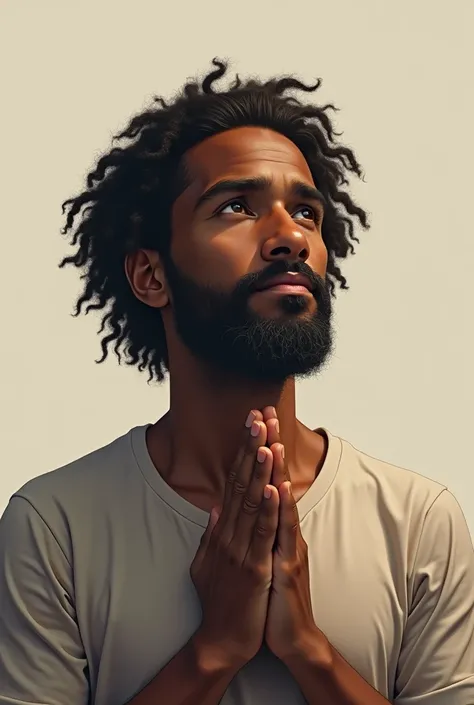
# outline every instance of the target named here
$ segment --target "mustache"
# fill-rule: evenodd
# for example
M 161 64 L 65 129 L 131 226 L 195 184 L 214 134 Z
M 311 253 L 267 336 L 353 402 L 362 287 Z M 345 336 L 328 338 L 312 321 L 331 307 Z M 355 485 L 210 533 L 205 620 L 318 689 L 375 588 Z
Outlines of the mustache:
M 290 272 L 303 275 L 308 278 L 311 288 L 311 294 L 316 295 L 327 288 L 326 280 L 313 271 L 309 265 L 304 262 L 297 262 L 289 260 L 276 260 L 263 270 L 259 272 L 253 272 L 248 274 L 241 278 L 237 287 L 239 297 L 243 296 L 247 297 L 254 293 L 267 284 L 272 279 L 276 276 Z

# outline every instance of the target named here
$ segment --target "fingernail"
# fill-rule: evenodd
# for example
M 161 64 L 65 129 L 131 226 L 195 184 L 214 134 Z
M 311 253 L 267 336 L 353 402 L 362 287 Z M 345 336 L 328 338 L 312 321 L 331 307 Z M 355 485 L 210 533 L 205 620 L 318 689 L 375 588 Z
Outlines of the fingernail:
M 249 414 L 245 423 L 246 428 L 250 428 L 255 417 L 255 416 L 252 410 Z
M 285 457 L 285 452 L 283 444 L 281 447 L 281 456 L 283 460 Z
M 257 460 L 259 463 L 263 463 L 266 457 L 266 452 L 262 449 L 264 448 L 259 448 L 258 452 L 257 453 Z
M 253 437 L 257 437 L 260 431 L 260 427 L 258 422 L 254 421 L 251 426 L 251 430 L 250 432 L 252 436 Z
M 272 413 L 275 418 L 277 414 L 275 407 L 271 407 L 271 413 Z
M 278 420 L 276 420 L 274 425 L 277 433 L 281 432 L 280 431 L 279 423 Z
M 271 490 L 267 485 L 264 490 L 264 496 L 266 499 L 270 499 L 272 494 Z

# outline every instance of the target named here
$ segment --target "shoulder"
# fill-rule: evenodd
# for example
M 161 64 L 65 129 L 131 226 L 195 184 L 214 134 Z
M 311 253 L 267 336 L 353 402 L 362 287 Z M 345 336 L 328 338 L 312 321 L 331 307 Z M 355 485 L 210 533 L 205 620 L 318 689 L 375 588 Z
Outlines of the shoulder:
M 426 514 L 439 497 L 441 505 L 444 501 L 443 496 L 448 490 L 447 486 L 412 469 L 406 468 L 373 456 L 366 452 L 361 450 L 345 439 L 339 439 L 341 443 L 341 455 L 340 468 L 344 480 L 352 483 L 375 499 L 376 497 L 393 508 L 404 513 L 411 508 L 416 507 Z
M 107 513 L 123 505 L 123 498 L 129 495 L 132 486 L 140 480 L 140 470 L 134 455 L 133 441 L 137 434 L 144 434 L 146 427 L 137 427 L 107 444 L 63 466 L 31 479 L 14 493 L 5 512 L 12 522 L 14 514 L 18 516 L 19 521 L 26 511 L 47 526 L 64 551 L 68 550 L 71 534 L 87 533 L 87 527 L 95 523 L 107 520 Z M 20 504 L 23 508 L 19 511 Z
M 340 439 L 341 447 L 340 464 L 338 476 L 339 491 L 341 495 L 347 493 L 351 495 L 351 500 L 359 509 L 363 508 L 364 515 L 375 531 L 378 526 L 385 537 L 394 539 L 402 546 L 407 558 L 407 568 L 413 575 L 418 570 L 424 573 L 425 567 L 435 563 L 441 570 L 454 555 L 458 567 L 463 566 L 474 578 L 474 552 L 468 525 L 459 502 L 447 486 L 417 472 L 374 457 L 356 448 L 346 440 Z
M 128 457 L 133 430 L 113 440 L 109 443 L 89 453 L 62 466 L 31 479 L 15 492 L 13 496 L 20 496 L 34 503 L 46 502 L 52 498 L 65 498 L 72 493 L 77 500 L 77 492 L 83 494 L 91 490 L 92 486 L 96 489 L 107 483 L 111 473 L 119 473 L 124 459 Z
M 349 501 L 356 517 L 364 516 L 365 525 L 370 526 L 374 537 L 378 535 L 383 542 L 390 542 L 393 548 L 396 544 L 405 558 L 408 568 L 413 567 L 422 536 L 429 534 L 431 525 L 438 523 L 446 528 L 453 521 L 458 527 L 465 526 L 465 520 L 459 505 L 447 486 L 435 480 L 415 471 L 378 458 L 356 447 L 345 439 L 337 438 L 340 445 L 339 468 L 332 492 L 337 505 Z M 465 527 L 460 530 L 465 535 Z

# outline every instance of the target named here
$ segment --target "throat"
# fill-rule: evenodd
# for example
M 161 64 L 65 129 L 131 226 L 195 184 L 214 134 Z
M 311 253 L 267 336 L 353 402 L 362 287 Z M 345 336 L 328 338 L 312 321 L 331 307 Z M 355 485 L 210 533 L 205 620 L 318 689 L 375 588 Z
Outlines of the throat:
M 197 462 L 178 460 L 174 458 L 167 429 L 169 421 L 165 415 L 157 424 L 148 428 L 146 437 L 147 449 L 154 467 L 161 477 L 174 492 L 190 504 L 208 513 L 214 508 L 222 505 L 227 474 L 225 472 L 212 476 Z M 293 493 L 297 502 L 303 497 L 316 480 L 324 464 L 328 444 L 326 436 L 299 424 L 299 434 L 294 461 L 290 463 L 289 470 L 293 488 Z

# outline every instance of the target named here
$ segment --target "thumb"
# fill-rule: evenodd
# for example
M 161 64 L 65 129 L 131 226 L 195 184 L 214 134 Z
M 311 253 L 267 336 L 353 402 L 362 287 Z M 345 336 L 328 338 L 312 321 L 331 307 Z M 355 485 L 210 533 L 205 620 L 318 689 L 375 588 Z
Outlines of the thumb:
M 210 516 L 207 529 L 210 529 L 211 534 L 213 529 L 217 523 L 220 515 L 220 511 L 219 507 L 213 507 L 211 510 Z
M 209 543 L 210 537 L 217 522 L 219 518 L 219 510 L 216 506 L 211 509 L 207 526 L 202 536 L 200 544 L 198 553 L 202 555 L 207 549 Z

